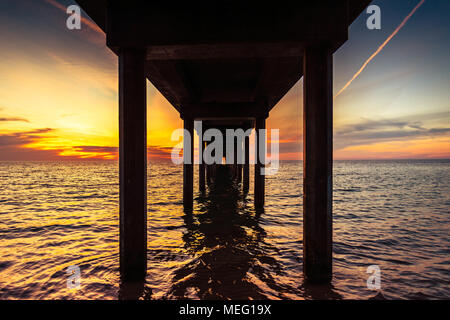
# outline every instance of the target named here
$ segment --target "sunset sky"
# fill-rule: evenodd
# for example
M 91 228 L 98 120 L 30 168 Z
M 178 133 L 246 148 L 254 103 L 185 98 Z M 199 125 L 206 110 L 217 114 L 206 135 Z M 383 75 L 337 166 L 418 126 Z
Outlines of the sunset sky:
M 117 159 L 118 133 L 118 58 L 105 46 L 105 36 L 90 20 L 83 20 L 82 30 L 67 30 L 66 25 L 67 15 L 63 9 L 75 1 L 35 0 L 2 0 L 0 6 L 0 160 L 38 160 Z M 450 158 L 450 0 L 427 0 L 346 89 L 334 100 L 335 159 L 446 158 Z M 382 30 L 369 30 L 366 26 L 367 14 L 363 13 L 350 27 L 348 42 L 334 54 L 334 94 L 338 93 L 369 58 L 394 31 L 420 1 L 416 0 L 381 0 L 372 2 L 382 8 Z M 267 127 L 280 129 L 281 159 L 302 159 L 302 81 L 301 79 L 271 112 Z M 182 127 L 182 122 L 177 112 L 148 81 L 148 141 L 150 159 L 167 158 L 172 146 L 179 143 L 170 139 L 173 130 Z

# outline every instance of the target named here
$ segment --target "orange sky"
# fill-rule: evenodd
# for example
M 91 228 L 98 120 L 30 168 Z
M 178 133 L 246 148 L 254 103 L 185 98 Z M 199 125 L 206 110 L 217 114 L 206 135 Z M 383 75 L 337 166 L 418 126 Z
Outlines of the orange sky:
M 67 15 L 62 9 L 74 1 L 8 1 L 0 5 L 0 40 L 2 44 L 0 55 L 0 160 L 63 160 L 86 159 L 117 159 L 118 133 L 118 101 L 117 58 L 105 45 L 105 37 L 86 16 L 81 30 L 69 30 L 64 26 Z M 363 65 L 364 69 L 334 101 L 335 159 L 450 158 L 450 105 L 448 57 L 450 53 L 448 42 L 448 29 L 437 29 L 430 17 L 436 13 L 424 4 L 371 62 L 363 64 L 389 37 L 418 2 L 399 1 L 391 8 L 396 14 L 387 13 L 383 30 L 374 32 L 366 29 L 364 13 L 351 27 L 348 42 L 334 55 L 334 93 L 339 92 Z M 280 156 L 282 160 L 298 160 L 302 158 L 302 82 L 300 80 L 270 113 L 267 127 L 280 129 Z M 148 143 L 150 160 L 170 159 L 171 147 L 179 143 L 170 139 L 173 130 L 183 127 L 177 112 L 148 81 Z M 387 3 L 384 10 L 390 10 Z

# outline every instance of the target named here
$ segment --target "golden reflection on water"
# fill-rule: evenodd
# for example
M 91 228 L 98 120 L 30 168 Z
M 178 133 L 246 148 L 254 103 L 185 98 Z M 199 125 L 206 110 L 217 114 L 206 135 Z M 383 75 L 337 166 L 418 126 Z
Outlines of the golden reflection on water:
M 387 298 L 448 298 L 450 277 L 449 238 L 450 162 L 335 162 L 334 173 L 334 279 L 330 286 L 309 286 L 303 283 L 302 268 L 302 191 L 301 163 L 283 163 L 277 175 L 266 177 L 266 206 L 264 212 L 255 212 L 253 208 L 252 184 L 248 194 L 242 194 L 240 186 L 224 176 L 204 194 L 197 192 L 193 212 L 184 212 L 182 205 L 182 167 L 163 164 L 150 164 L 148 196 L 148 273 L 145 283 L 124 285 L 119 282 L 118 253 L 118 180 L 117 163 L 9 163 L 0 163 L 0 299 L 161 299 L 191 298 L 196 299 L 324 299 L 371 298 L 379 294 L 366 288 L 366 267 L 373 264 L 380 265 L 382 272 L 382 295 Z M 81 270 L 81 289 L 67 289 L 67 267 L 77 265 Z

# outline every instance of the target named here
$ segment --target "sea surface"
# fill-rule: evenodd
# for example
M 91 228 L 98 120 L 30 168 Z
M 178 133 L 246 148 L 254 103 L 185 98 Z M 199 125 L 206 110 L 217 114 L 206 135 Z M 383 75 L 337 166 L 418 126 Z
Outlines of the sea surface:
M 169 164 L 150 164 L 148 172 L 148 271 L 145 283 L 133 286 L 121 284 L 119 274 L 119 224 L 118 163 L 111 162 L 0 162 L 0 299 L 112 299 L 125 298 L 160 299 L 377 299 L 450 299 L 450 160 L 416 161 L 338 161 L 334 163 L 333 237 L 334 275 L 330 286 L 312 286 L 305 284 L 302 271 L 302 162 L 282 162 L 278 174 L 266 178 L 266 206 L 264 212 L 254 212 L 252 182 L 247 196 L 241 190 L 241 185 L 230 182 L 212 185 L 206 194 L 196 193 L 193 213 L 184 212 L 182 204 L 182 167 Z M 367 286 L 367 268 L 372 265 L 380 266 L 381 289 L 370 290 Z M 71 275 L 66 272 L 72 265 L 80 268 L 80 285 L 77 289 L 67 285 Z

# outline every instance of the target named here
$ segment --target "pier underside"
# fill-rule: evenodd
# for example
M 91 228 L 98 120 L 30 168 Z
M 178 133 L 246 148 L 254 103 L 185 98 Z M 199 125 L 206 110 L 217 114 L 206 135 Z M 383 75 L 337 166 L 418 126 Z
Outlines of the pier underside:
M 146 271 L 146 219 L 147 215 L 146 186 L 146 78 L 156 87 L 179 113 L 184 122 L 184 128 L 193 136 L 195 120 L 203 120 L 203 128 L 217 128 L 222 131 L 228 128 L 265 129 L 269 113 L 285 94 L 303 77 L 304 91 L 303 103 L 304 175 L 303 204 L 304 271 L 307 280 L 313 282 L 330 282 L 332 275 L 332 71 L 332 55 L 347 39 L 349 26 L 371 1 L 365 0 L 258 2 L 234 1 L 218 2 L 152 3 L 139 1 L 76 0 L 106 34 L 107 45 L 119 58 L 120 158 L 120 243 L 121 274 L 124 282 L 142 279 Z M 245 164 L 233 166 L 233 176 L 241 182 L 245 193 L 249 187 L 249 143 L 247 139 L 238 147 L 245 151 Z M 193 163 L 184 164 L 183 180 L 184 184 L 183 202 L 187 211 L 193 208 Z M 264 165 L 260 159 L 255 163 L 254 204 L 259 211 L 264 207 L 264 177 L 260 170 Z M 212 168 L 202 163 L 199 167 L 199 189 L 204 191 L 211 176 Z

